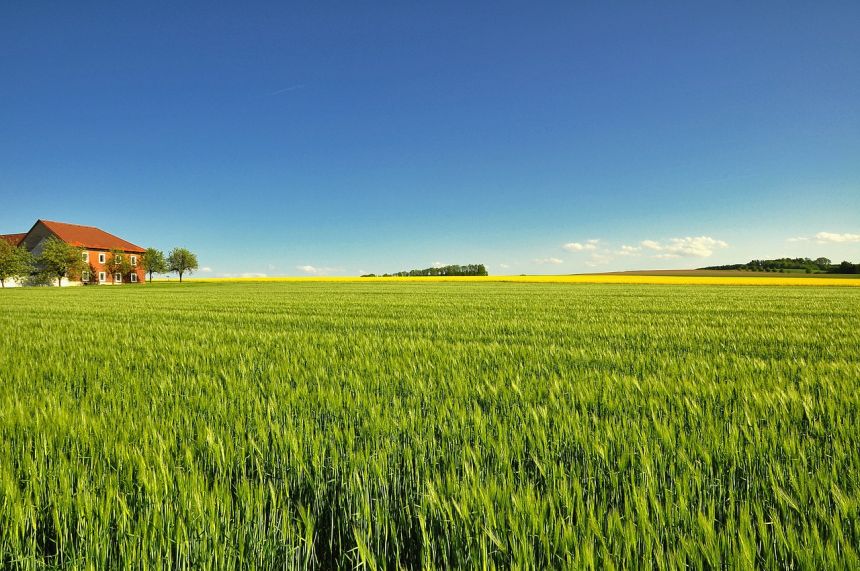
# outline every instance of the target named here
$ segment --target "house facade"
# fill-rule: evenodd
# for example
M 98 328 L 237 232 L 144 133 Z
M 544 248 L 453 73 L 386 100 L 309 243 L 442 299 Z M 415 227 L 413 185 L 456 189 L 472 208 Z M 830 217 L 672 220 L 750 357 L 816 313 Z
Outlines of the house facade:
M 107 232 L 95 227 L 43 220 L 37 220 L 31 229 L 23 234 L 12 234 L 0 235 L 0 239 L 4 239 L 16 245 L 25 247 L 35 258 L 41 254 L 46 240 L 52 237 L 59 239 L 71 245 L 82 249 L 82 258 L 89 268 L 81 274 L 62 279 L 62 285 L 113 285 L 143 283 L 145 279 L 145 273 L 140 264 L 145 249 Z M 121 252 L 121 256 L 127 257 L 132 270 L 124 274 L 119 272 L 112 273 L 108 266 L 112 251 Z

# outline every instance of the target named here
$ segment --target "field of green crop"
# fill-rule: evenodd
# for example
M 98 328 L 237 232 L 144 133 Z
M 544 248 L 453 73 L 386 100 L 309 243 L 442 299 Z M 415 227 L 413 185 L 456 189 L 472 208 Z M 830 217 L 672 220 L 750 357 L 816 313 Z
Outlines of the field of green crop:
M 131 287 L 11 289 L 0 293 L 0 568 L 161 569 L 298 568 L 366 565 L 369 569 L 506 567 L 573 568 L 860 568 L 860 288 L 441 283 L 191 283 Z

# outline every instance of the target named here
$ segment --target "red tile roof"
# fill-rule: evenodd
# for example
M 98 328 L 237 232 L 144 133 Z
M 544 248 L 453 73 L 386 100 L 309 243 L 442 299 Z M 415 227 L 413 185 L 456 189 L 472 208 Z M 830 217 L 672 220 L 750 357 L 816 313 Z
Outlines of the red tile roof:
M 126 252 L 144 253 L 145 249 L 95 227 L 85 226 L 44 220 L 39 221 L 59 238 L 65 242 L 78 247 L 106 250 L 114 249 Z
M 14 234 L 0 234 L 0 239 L 5 240 L 10 243 L 14 246 L 18 246 L 27 234 L 28 233 L 16 233 Z

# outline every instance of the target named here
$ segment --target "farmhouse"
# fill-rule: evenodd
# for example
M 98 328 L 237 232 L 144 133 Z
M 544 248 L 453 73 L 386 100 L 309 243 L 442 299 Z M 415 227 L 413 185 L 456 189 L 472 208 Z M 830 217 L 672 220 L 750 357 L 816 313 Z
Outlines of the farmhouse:
M 0 235 L 0 238 L 24 247 L 37 257 L 41 254 L 45 241 L 50 237 L 55 237 L 73 246 L 81 248 L 83 260 L 88 264 L 89 269 L 80 276 L 76 276 L 70 281 L 63 279 L 63 285 L 142 283 L 146 274 L 140 265 L 140 258 L 146 249 L 95 227 L 43 220 L 38 220 L 27 233 Z M 132 269 L 127 274 L 117 273 L 111 275 L 107 266 L 112 249 L 127 257 Z

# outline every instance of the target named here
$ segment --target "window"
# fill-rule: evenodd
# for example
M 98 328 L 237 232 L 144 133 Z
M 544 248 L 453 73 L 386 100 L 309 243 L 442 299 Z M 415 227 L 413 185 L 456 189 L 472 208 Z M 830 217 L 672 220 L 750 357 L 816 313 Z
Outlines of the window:
M 90 280 L 90 275 L 88 271 L 83 271 L 81 275 L 81 281 L 84 282 L 89 282 Z
M 89 261 L 88 251 L 85 251 L 83 252 L 82 253 L 82 261 L 87 262 Z
M 138 281 L 137 275 L 136 273 L 132 273 L 130 277 L 130 281 L 133 283 L 137 283 Z
M 114 281 L 117 283 L 122 283 L 122 274 L 118 272 L 116 272 L 114 276 Z
M 104 272 L 99 272 L 99 282 L 103 283 L 104 282 L 106 281 L 106 273 Z
M 137 266 L 137 256 L 135 255 L 131 255 L 130 258 L 131 266 Z
M 100 264 L 104 264 L 105 262 L 105 253 L 101 252 L 103 253 L 99 253 L 98 260 L 98 261 Z

